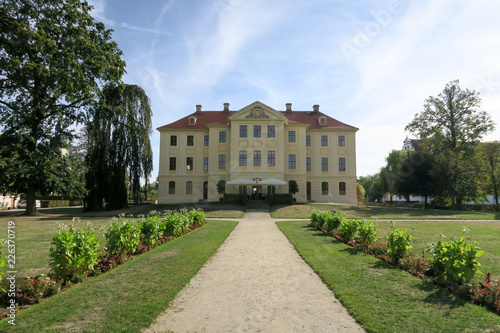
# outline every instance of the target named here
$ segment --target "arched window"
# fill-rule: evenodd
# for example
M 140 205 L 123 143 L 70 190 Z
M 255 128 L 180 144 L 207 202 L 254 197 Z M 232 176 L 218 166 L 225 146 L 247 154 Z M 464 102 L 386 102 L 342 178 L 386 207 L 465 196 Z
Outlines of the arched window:
M 174 181 L 170 181 L 169 184 L 169 192 L 167 193 L 171 194 L 175 194 L 175 183 Z
M 193 185 L 192 181 L 187 181 L 186 184 L 186 194 L 188 195 L 193 194 Z
M 346 195 L 346 186 L 345 182 L 340 182 L 339 185 L 339 195 Z
M 328 186 L 328 182 L 323 182 L 321 183 L 322 195 L 328 195 L 329 191 Z

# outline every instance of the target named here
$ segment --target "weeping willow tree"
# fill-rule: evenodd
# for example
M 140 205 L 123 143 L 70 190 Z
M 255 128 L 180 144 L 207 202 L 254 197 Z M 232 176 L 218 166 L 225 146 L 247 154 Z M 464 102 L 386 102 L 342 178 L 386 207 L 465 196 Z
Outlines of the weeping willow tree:
M 141 87 L 134 85 L 105 87 L 103 97 L 93 111 L 87 125 L 88 137 L 88 151 L 86 159 L 87 168 L 86 181 L 88 193 L 86 200 L 86 209 L 90 211 L 102 209 L 105 203 L 107 209 L 119 209 L 127 206 L 127 174 L 130 181 L 130 186 L 135 202 L 140 201 L 141 189 L 140 182 L 141 178 L 148 179 L 152 171 L 152 151 L 150 141 L 152 130 L 151 118 L 152 114 L 149 98 Z

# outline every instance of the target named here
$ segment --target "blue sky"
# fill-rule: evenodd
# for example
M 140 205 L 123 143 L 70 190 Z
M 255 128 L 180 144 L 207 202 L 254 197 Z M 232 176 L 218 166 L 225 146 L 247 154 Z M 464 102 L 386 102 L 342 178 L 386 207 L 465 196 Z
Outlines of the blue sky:
M 293 110 L 304 111 L 312 110 L 312 105 L 319 104 L 322 112 L 341 121 L 360 128 L 357 134 L 357 173 L 359 177 L 375 173 L 385 164 L 384 159 L 392 149 L 400 149 L 406 136 L 404 128 L 423 107 L 424 100 L 431 95 L 437 96 L 449 81 L 459 78 L 462 88 L 480 91 L 482 100 L 481 108 L 489 113 L 500 128 L 500 2 L 493 0 L 463 1 L 433 0 L 411 1 L 259 0 L 90 0 L 94 7 L 93 16 L 114 30 L 113 37 L 123 52 L 127 67 L 126 83 L 141 85 L 152 101 L 154 128 L 170 123 L 195 111 L 195 105 L 202 104 L 204 110 L 221 110 L 227 101 L 233 111 L 258 100 L 277 110 L 285 110 L 285 103 L 292 103 Z M 155 130 L 152 139 L 155 166 L 152 179 L 158 175 L 159 133 Z M 500 140 L 498 129 L 485 140 Z

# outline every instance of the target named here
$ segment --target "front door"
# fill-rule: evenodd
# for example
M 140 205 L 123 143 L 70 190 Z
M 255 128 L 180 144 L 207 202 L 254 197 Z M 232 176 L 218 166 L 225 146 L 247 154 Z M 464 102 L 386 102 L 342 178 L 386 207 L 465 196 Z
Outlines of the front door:
M 260 199 L 262 194 L 262 186 L 252 186 L 252 191 L 251 198 L 254 199 Z
M 311 182 L 307 182 L 307 186 L 306 184 L 307 188 L 306 190 L 307 196 L 307 200 L 310 201 L 311 199 Z

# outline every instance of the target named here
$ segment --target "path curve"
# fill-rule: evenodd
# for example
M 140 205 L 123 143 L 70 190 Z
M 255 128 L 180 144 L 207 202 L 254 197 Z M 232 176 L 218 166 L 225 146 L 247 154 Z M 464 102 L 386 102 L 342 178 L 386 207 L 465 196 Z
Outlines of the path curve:
M 234 219 L 240 222 L 216 253 L 180 293 L 165 312 L 158 317 L 154 324 L 142 332 L 317 332 L 364 332 L 335 297 L 333 293 L 303 260 L 276 225 L 267 211 L 249 210 L 242 219 Z

